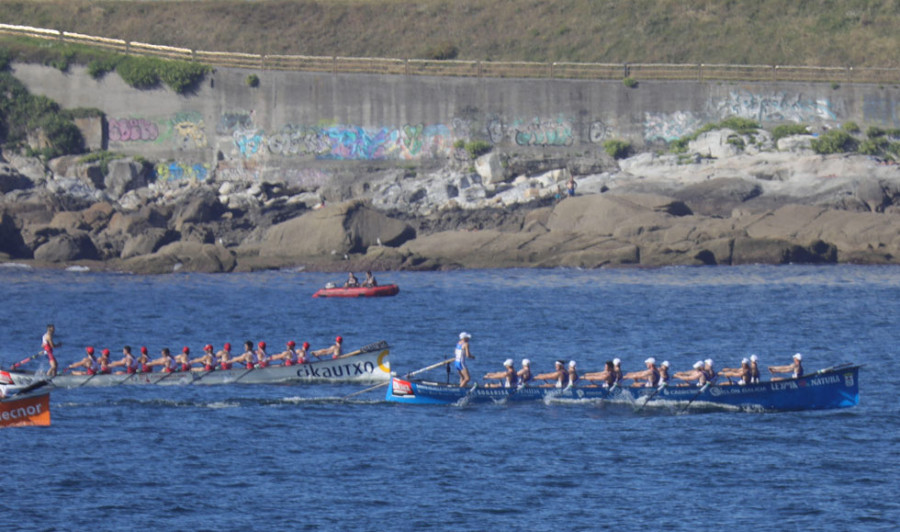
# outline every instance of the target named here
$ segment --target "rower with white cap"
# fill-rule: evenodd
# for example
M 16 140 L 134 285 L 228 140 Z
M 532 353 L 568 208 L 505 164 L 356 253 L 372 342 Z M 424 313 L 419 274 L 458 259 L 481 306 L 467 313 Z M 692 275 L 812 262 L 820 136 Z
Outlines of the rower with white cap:
M 668 361 L 664 361 L 660 364 L 659 368 L 660 380 L 660 384 L 668 384 L 670 380 L 670 376 L 669 376 L 668 372 L 670 365 Z
M 534 379 L 530 366 L 530 359 L 524 358 L 521 362 L 522 367 L 517 373 L 518 380 L 522 386 L 528 386 Z
M 474 359 L 475 358 L 470 351 L 469 342 L 471 335 L 466 332 L 459 333 L 459 339 L 454 351 L 454 364 L 460 376 L 460 381 L 459 386 L 464 387 L 469 383 L 470 377 L 466 362 L 468 358 Z
M 754 384 L 760 383 L 760 373 L 758 363 L 758 357 L 755 353 L 750 356 L 751 381 L 750 382 Z
M 712 358 L 707 358 L 704 362 L 704 366 L 703 370 L 706 374 L 708 383 L 715 384 L 717 379 L 717 375 L 714 369 L 714 364 Z
M 751 383 L 751 374 L 750 359 L 744 357 L 741 361 L 741 368 L 724 368 L 718 372 L 718 375 L 729 379 L 729 384 L 731 384 L 731 377 L 739 378 L 738 384 L 744 386 Z
M 535 375 L 534 379 L 539 380 L 556 381 L 555 384 L 545 384 L 541 386 L 554 386 L 557 388 L 564 388 L 568 386 L 569 373 L 566 369 L 565 364 L 562 360 L 557 360 L 555 363 L 555 368 L 553 372 Z
M 504 361 L 504 369 L 503 371 L 488 373 L 484 375 L 484 379 L 502 379 L 504 382 L 504 387 L 509 388 L 516 388 L 518 385 L 518 376 L 514 368 L 514 362 L 512 358 L 509 358 Z
M 644 362 L 647 369 L 635 372 L 630 372 L 624 375 L 622 379 L 632 379 L 636 381 L 633 386 L 637 386 L 658 387 L 660 380 L 660 373 L 656 365 L 656 361 L 654 357 L 649 357 Z M 646 383 L 639 383 L 637 381 L 646 379 Z
M 568 363 L 568 386 L 575 386 L 579 378 L 576 369 L 576 362 L 573 360 Z
M 791 373 L 793 378 L 799 378 L 803 376 L 802 357 L 800 353 L 793 354 L 793 364 L 781 366 L 771 366 L 768 368 L 771 374 L 787 373 Z
M 708 381 L 706 372 L 704 370 L 704 361 L 698 361 L 693 364 L 693 369 L 688 371 L 676 372 L 673 377 L 680 380 L 689 381 L 697 380 L 697 384 L 701 386 L 705 385 Z

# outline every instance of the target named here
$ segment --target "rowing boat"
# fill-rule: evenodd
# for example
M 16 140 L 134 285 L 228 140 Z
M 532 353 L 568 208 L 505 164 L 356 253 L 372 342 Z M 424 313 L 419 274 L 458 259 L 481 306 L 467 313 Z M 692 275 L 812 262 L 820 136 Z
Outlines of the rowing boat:
M 239 367 L 227 370 L 217 369 L 212 371 L 194 370 L 189 372 L 76 375 L 66 374 L 48 378 L 48 385 L 59 388 L 97 387 L 124 385 L 193 385 L 302 383 L 363 383 L 386 382 L 390 378 L 389 349 L 357 354 L 336 359 L 325 359 L 305 364 L 297 364 L 289 366 L 277 365 L 250 369 Z M 31 373 L 12 371 L 0 371 L 0 379 L 7 379 L 16 386 L 25 386 L 47 377 Z
M 0 427 L 33 426 L 50 426 L 50 407 L 48 390 L 37 393 L 16 394 L 0 399 Z
M 399 293 L 399 287 L 395 284 L 384 285 L 371 287 L 329 287 L 323 288 L 314 293 L 313 298 L 341 297 L 344 298 L 369 297 L 380 297 L 393 296 Z
M 393 377 L 386 394 L 386 401 L 410 404 L 434 404 L 443 405 L 494 402 L 494 403 L 560 400 L 597 400 L 654 406 L 667 406 L 699 408 L 720 407 L 750 411 L 789 411 L 846 408 L 857 405 L 859 401 L 858 375 L 859 365 L 846 364 L 825 369 L 800 378 L 772 381 L 743 386 L 724 384 L 701 387 L 697 385 L 654 387 L 616 387 L 612 389 L 595 385 L 581 385 L 565 388 L 530 386 L 511 388 L 477 386 L 462 388 L 452 385 L 420 380 L 410 380 Z

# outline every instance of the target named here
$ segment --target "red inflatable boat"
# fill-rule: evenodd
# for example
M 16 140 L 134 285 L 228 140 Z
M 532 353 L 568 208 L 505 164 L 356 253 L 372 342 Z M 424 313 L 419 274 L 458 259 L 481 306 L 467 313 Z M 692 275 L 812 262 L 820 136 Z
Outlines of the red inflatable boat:
M 314 298 L 325 297 L 342 297 L 346 298 L 359 297 L 383 297 L 396 295 L 399 291 L 399 287 L 393 283 L 388 285 L 369 287 L 339 287 L 323 288 L 317 291 L 313 296 Z

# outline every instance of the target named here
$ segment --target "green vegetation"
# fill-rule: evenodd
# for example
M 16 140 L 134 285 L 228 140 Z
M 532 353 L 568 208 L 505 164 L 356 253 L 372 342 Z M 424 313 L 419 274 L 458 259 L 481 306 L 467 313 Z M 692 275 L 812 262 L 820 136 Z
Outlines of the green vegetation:
M 475 140 L 465 143 L 465 149 L 471 158 L 474 159 L 489 152 L 493 149 L 493 145 L 488 141 Z
M 85 155 L 79 158 L 79 163 L 88 163 L 99 162 L 102 175 L 105 176 L 109 174 L 109 163 L 113 160 L 124 158 L 126 157 L 125 155 L 105 150 L 92 152 Z
M 782 138 L 795 135 L 804 135 L 809 134 L 808 126 L 804 124 L 783 124 L 775 127 L 772 132 L 774 142 L 776 142 Z
M 638 85 L 638 81 L 631 77 L 624 77 L 623 82 L 624 86 L 628 88 L 636 88 Z
M 695 140 L 701 135 L 707 132 L 720 129 L 730 129 L 741 135 L 752 135 L 758 131 L 761 127 L 759 123 L 753 120 L 739 117 L 729 117 L 718 123 L 709 123 L 704 125 L 695 132 L 689 135 L 680 138 L 670 143 L 670 149 L 676 153 L 682 153 L 686 151 L 689 143 Z M 741 138 L 741 149 L 743 149 L 743 141 Z M 731 136 L 728 141 L 733 144 L 731 141 Z
M 864 2 L 860 0 L 831 0 L 827 2 L 786 2 L 782 0 L 610 0 L 602 3 L 595 0 L 535 0 L 528 2 L 481 0 L 343 0 L 338 2 L 213 0 L 171 0 L 163 2 L 137 2 L 85 0 L 5 0 L 0 3 L 0 21 L 197 50 L 327 56 L 425 58 L 508 61 L 565 61 L 611 63 L 701 63 L 900 67 L 897 29 L 900 25 L 900 13 L 895 2 Z
M 861 131 L 860 127 L 857 123 L 852 121 L 848 121 L 841 126 L 844 131 L 851 134 L 856 134 Z
M 829 154 L 855 152 L 859 144 L 857 140 L 845 129 L 831 129 L 818 138 L 811 141 L 811 147 L 813 151 L 819 154 Z
M 622 159 L 627 157 L 632 154 L 633 150 L 631 143 L 630 142 L 618 139 L 611 139 L 603 142 L 602 145 L 606 153 L 615 159 Z
M 247 76 L 246 81 L 247 85 L 252 88 L 255 88 L 259 86 L 260 82 L 259 76 L 255 74 L 251 74 Z
M 48 159 L 62 155 L 85 152 L 84 139 L 74 122 L 75 112 L 60 109 L 59 105 L 46 97 L 31 95 L 22 83 L 16 79 L 8 72 L 0 72 L 0 91 L 5 97 L 0 99 L 0 143 L 5 149 L 18 150 L 25 149 L 27 154 Z M 29 136 L 40 137 L 46 146 L 37 150 L 27 149 Z M 83 114 L 85 109 L 78 112 Z

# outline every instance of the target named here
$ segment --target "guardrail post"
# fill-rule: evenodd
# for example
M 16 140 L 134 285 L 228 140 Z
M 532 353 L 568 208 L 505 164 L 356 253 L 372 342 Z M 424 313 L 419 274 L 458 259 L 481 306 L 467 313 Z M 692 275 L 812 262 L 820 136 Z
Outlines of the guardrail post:
M 624 62 L 623 67 L 623 78 L 625 78 L 629 76 L 630 74 L 630 68 L 628 64 Z
M 852 67 L 848 67 L 846 72 L 847 76 L 847 82 L 852 82 L 853 80 L 853 67 L 851 66 Z
M 777 65 L 773 65 L 772 70 L 772 82 L 777 81 L 777 71 L 778 67 Z
M 703 81 L 703 64 L 701 63 L 697 65 L 698 69 L 698 81 L 701 82 Z
M 404 75 L 409 76 L 409 62 L 408 58 L 405 58 L 404 61 Z
M 337 61 L 336 56 L 332 56 L 332 73 L 333 75 L 336 74 L 336 63 Z

